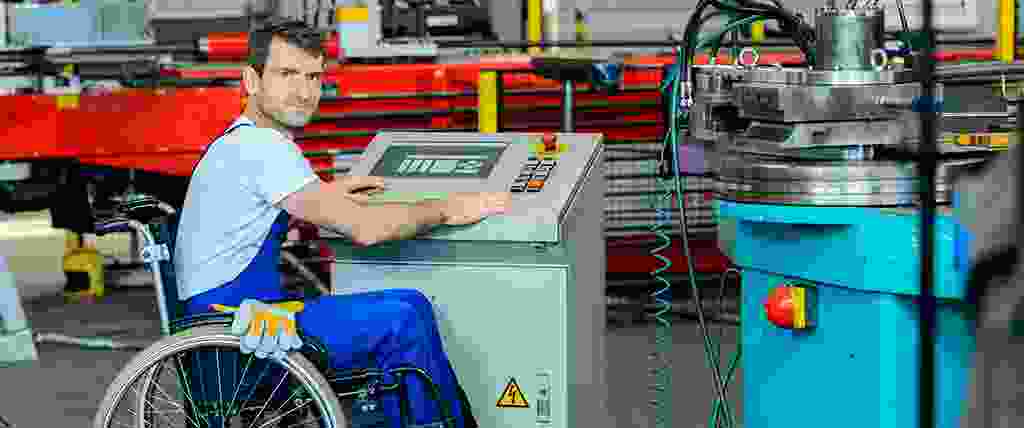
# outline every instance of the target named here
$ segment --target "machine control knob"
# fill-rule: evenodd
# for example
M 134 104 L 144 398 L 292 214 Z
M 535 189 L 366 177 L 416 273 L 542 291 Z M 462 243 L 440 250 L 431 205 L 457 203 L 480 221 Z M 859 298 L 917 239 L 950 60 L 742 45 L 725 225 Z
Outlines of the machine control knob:
M 797 285 L 782 285 L 771 290 L 764 304 L 765 315 L 770 322 L 778 327 L 787 329 L 800 330 L 814 327 L 816 319 L 816 288 Z

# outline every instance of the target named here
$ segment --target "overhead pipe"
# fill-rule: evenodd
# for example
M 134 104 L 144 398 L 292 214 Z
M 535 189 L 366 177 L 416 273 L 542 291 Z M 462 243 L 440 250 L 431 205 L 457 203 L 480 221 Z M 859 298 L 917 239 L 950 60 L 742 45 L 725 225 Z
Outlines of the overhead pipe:
M 45 56 L 58 56 L 116 54 L 206 54 L 213 59 L 232 58 L 245 58 L 248 47 L 247 33 L 211 33 L 193 43 L 183 43 L 167 45 L 141 45 L 82 47 L 39 46 L 22 48 L 7 48 L 0 51 L 0 61 L 16 61 Z M 500 48 L 517 49 L 553 47 L 620 47 L 624 48 L 661 47 L 678 47 L 678 41 L 666 40 L 640 40 L 537 41 L 533 42 L 523 40 L 505 41 L 470 40 L 438 40 L 433 42 L 440 48 Z M 723 41 L 722 47 L 795 47 L 791 42 L 780 40 L 766 40 L 755 43 L 746 41 Z M 981 38 L 959 39 L 950 38 L 934 41 L 938 45 L 996 45 L 997 40 L 993 38 Z M 323 45 L 329 56 L 338 57 L 338 40 L 336 35 L 332 35 Z M 1018 44 L 1024 43 L 1024 39 L 1016 39 Z M 887 40 L 897 40 L 890 36 Z

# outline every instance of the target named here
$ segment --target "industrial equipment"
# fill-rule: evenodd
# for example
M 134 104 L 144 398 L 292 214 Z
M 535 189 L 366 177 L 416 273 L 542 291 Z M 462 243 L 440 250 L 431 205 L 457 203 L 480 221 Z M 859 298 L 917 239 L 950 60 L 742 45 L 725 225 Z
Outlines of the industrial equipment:
M 449 0 L 445 1 L 429 0 L 381 0 L 366 2 L 349 2 L 338 7 L 336 14 L 337 27 L 343 55 L 347 59 L 392 57 L 396 56 L 431 57 L 439 55 L 438 47 L 435 42 L 446 41 L 495 40 L 488 9 L 481 6 L 477 0 Z
M 803 46 L 808 65 L 801 68 L 759 63 L 757 49 L 745 48 L 733 65 L 694 66 L 683 78 L 692 84 L 692 93 L 683 93 L 684 107 L 688 105 L 690 143 L 711 147 L 718 156 L 716 202 L 720 248 L 744 271 L 741 306 L 745 407 L 763 410 L 744 413 L 745 428 L 819 424 L 825 419 L 834 427 L 876 426 L 885 428 L 917 424 L 919 346 L 915 341 L 919 329 L 916 315 L 920 258 L 920 177 L 910 156 L 920 145 L 918 111 L 939 107 L 938 101 L 925 99 L 910 67 L 896 62 L 884 48 L 884 12 L 880 7 L 853 2 L 843 7 L 830 6 L 815 11 L 813 37 Z M 957 403 L 936 408 L 939 428 L 958 425 L 975 341 L 966 316 L 958 225 L 946 208 L 936 217 L 935 296 L 940 299 L 937 314 L 935 358 L 937 372 L 935 403 Z M 960 158 L 939 163 L 937 203 L 949 203 L 948 174 L 979 159 Z M 798 411 L 778 410 L 792 407 L 794 387 L 801 391 Z
M 437 57 L 437 47 L 427 39 L 425 5 L 420 2 L 410 2 L 415 8 L 413 12 L 413 29 L 407 34 L 403 26 L 396 26 L 386 20 L 397 12 L 393 1 L 386 0 L 382 2 L 372 1 L 368 4 L 339 7 L 336 12 L 337 30 L 339 38 L 339 53 L 344 59 L 392 57 L 398 56 L 417 57 Z M 385 40 L 385 34 L 407 36 L 396 40 Z
M 390 190 L 373 196 L 375 202 L 405 202 L 444 197 L 445 192 L 480 191 L 512 191 L 512 210 L 467 227 L 441 227 L 418 239 L 360 247 L 340 238 L 332 242 L 337 258 L 332 281 L 336 294 L 388 288 L 417 289 L 433 300 L 446 349 L 471 403 L 474 414 L 482 427 L 512 427 L 533 426 L 560 428 L 607 425 L 604 336 L 605 314 L 605 250 L 602 233 L 605 185 L 602 172 L 603 144 L 601 134 L 534 134 L 418 133 L 382 132 L 369 144 L 361 161 L 352 167 L 351 174 L 381 176 L 388 181 Z
M 474 37 L 478 39 L 496 39 L 492 29 L 488 9 L 482 6 L 478 0 L 408 0 L 404 1 L 382 0 L 383 36 L 388 39 L 403 38 Z

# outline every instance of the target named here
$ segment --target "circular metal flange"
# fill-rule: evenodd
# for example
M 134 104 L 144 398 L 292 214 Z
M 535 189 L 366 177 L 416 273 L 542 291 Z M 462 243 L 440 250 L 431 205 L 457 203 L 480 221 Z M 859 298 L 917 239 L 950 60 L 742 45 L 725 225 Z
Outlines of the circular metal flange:
M 914 76 L 911 70 L 897 68 L 878 70 L 825 70 L 786 68 L 780 69 L 776 67 L 763 66 L 749 69 L 744 74 L 743 81 L 751 83 L 764 83 L 790 85 L 815 86 L 846 86 L 869 85 L 889 85 L 914 82 Z
M 914 204 L 920 198 L 920 182 L 913 163 L 884 161 L 782 162 L 731 155 L 722 157 L 719 177 L 716 184 L 716 192 L 722 199 L 740 202 L 771 203 L 789 205 L 840 206 L 897 206 Z M 940 163 L 936 183 L 936 198 L 938 203 L 948 203 L 950 187 L 949 176 L 956 169 L 977 161 L 972 159 Z
M 740 192 L 716 192 L 716 197 L 722 200 L 741 203 L 753 203 L 796 206 L 838 207 L 905 207 L 918 205 L 919 195 L 910 193 L 891 194 L 841 195 L 836 196 L 816 194 L 772 194 L 752 192 Z M 945 192 L 936 192 L 936 203 L 942 205 L 949 204 L 949 195 Z
M 726 177 L 772 181 L 814 181 L 883 180 L 893 180 L 916 179 L 916 168 L 914 163 L 882 160 L 822 161 L 803 161 L 797 162 L 766 159 L 752 156 L 742 156 L 731 153 L 720 154 L 720 176 Z M 941 162 L 938 166 L 937 175 L 940 179 L 946 177 L 955 170 L 980 161 L 981 160 L 961 160 Z
M 821 8 L 815 9 L 815 13 L 816 17 L 875 17 L 882 16 L 884 12 L 884 9 L 880 7 L 870 6 L 863 6 L 865 7 L 849 8 Z

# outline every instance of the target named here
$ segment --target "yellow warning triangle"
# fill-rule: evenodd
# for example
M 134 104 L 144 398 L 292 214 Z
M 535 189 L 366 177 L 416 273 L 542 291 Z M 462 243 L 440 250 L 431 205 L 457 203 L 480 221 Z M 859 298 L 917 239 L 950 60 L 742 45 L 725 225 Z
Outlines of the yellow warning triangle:
M 498 400 L 497 407 L 502 408 L 528 408 L 529 405 L 523 393 L 513 377 L 510 380 Z

